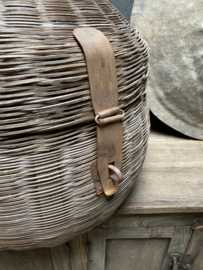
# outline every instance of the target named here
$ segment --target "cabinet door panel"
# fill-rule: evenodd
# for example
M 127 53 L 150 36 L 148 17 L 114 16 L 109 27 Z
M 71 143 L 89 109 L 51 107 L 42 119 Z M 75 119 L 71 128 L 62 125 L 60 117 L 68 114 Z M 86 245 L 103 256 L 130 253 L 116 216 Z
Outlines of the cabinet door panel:
M 11 250 L 5 251 L 0 251 L 0 269 L 3 270 L 37 270 L 54 270 L 50 249 L 46 248 L 47 249 L 40 249 L 21 251 L 9 251 Z
M 155 270 L 160 269 L 164 255 L 168 248 L 169 243 L 169 239 L 137 239 L 129 240 L 125 239 L 121 240 L 107 240 L 106 247 L 106 260 L 105 264 L 106 264 L 105 270 L 124 270 L 122 269 L 129 270 L 141 270 L 146 269 Z

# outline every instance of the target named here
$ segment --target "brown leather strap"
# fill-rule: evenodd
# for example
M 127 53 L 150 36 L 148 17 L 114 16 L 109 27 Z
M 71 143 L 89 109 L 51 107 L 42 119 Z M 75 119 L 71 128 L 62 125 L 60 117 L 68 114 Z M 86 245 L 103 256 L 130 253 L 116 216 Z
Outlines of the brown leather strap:
M 115 175 L 111 179 L 110 175 L 109 166 L 111 164 L 121 172 L 122 166 L 122 150 L 123 128 L 122 122 L 123 114 L 118 107 L 118 89 L 116 67 L 114 52 L 112 47 L 106 36 L 100 31 L 93 28 L 79 28 L 74 30 L 74 35 L 80 44 L 85 54 L 89 78 L 92 103 L 96 117 L 97 129 L 97 168 L 104 192 L 108 196 L 112 195 L 118 190 L 118 181 L 115 181 Z

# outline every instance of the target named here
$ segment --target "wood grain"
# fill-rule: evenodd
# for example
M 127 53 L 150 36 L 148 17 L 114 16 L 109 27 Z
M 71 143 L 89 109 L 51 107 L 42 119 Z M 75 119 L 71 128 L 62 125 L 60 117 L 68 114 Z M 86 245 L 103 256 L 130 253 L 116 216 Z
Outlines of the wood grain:
M 203 270 L 203 246 L 201 245 L 199 252 L 194 262 L 193 269 L 194 270 Z
M 194 213 L 196 214 L 174 214 L 148 215 L 114 215 L 99 227 L 105 228 L 109 228 L 120 227 L 118 228 L 126 227 L 130 228 L 130 227 L 134 228 L 135 227 L 154 227 L 159 226 L 157 227 L 168 226 L 194 226 L 194 224 L 198 222 L 202 224 L 203 224 L 203 215 L 198 213 Z
M 141 270 L 156 270 L 160 269 L 163 256 L 168 246 L 169 239 L 139 239 L 134 240 L 107 240 L 106 261 L 106 266 L 105 270 L 134 270 L 132 269 Z
M 69 242 L 70 258 L 71 266 L 71 270 L 87 270 L 87 238 L 86 234 L 84 234 L 74 238 Z
M 70 264 L 68 248 L 66 244 L 62 244 L 62 245 L 54 247 L 50 249 L 51 251 L 52 258 L 54 269 L 55 270 L 70 270 Z
M 52 260 L 51 253 L 50 249 L 46 248 L 47 249 L 38 249 L 23 251 L 1 251 L 0 254 L 0 269 L 3 270 L 37 270 L 55 270 L 53 266 Z
M 185 266 L 187 263 L 190 264 L 193 268 L 194 264 L 196 268 L 199 269 L 203 269 L 203 265 L 200 264 L 201 261 L 202 261 L 202 257 L 199 256 L 202 255 L 203 239 L 203 227 L 199 229 L 195 229 L 193 233 L 189 243 L 186 251 L 183 258 L 182 262 Z M 202 268 L 199 268 L 200 266 L 201 265 Z
M 162 267 L 159 269 L 164 270 L 170 270 L 170 263 L 172 262 L 171 255 L 172 254 L 176 253 L 180 254 L 179 262 L 180 261 L 181 261 L 183 256 L 185 252 L 189 241 L 192 234 L 192 230 L 191 227 L 183 226 L 176 226 L 174 230 L 174 233 L 171 239 L 169 247 L 163 259 Z
M 106 230 L 104 229 L 94 229 L 88 233 L 89 246 L 88 265 L 88 270 L 105 270 L 105 261 L 106 241 Z
M 141 173 L 131 193 L 125 202 L 117 211 L 118 214 L 156 213 L 195 212 L 203 212 L 203 199 L 202 195 L 203 185 L 203 142 L 185 138 L 176 137 L 172 135 L 167 135 L 156 131 L 152 131 L 149 140 L 148 150 L 146 160 Z
M 145 227 L 133 228 L 117 228 L 107 229 L 107 234 L 106 238 L 109 239 L 131 239 L 150 238 L 171 238 L 174 232 L 174 227 L 172 226 L 170 227 L 153 227 L 149 228 Z

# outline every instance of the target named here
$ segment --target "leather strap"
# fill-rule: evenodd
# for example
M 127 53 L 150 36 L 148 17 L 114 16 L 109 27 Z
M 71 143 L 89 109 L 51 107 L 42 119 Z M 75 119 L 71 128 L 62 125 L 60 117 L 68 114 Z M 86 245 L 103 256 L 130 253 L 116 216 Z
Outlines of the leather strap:
M 100 31 L 93 28 L 78 28 L 73 31 L 75 37 L 80 44 L 84 52 L 86 60 L 89 78 L 92 103 L 96 118 L 97 128 L 97 161 L 96 165 L 104 193 L 108 196 L 114 195 L 118 188 L 118 181 L 115 181 L 118 173 L 111 178 L 112 171 L 108 168 L 111 164 L 121 172 L 122 168 L 122 151 L 123 129 L 122 121 L 124 114 L 118 107 L 118 90 L 116 66 L 114 51 L 106 36 Z M 101 186 L 100 188 L 100 192 L 96 194 L 101 194 Z M 121 174 L 119 174 L 119 179 L 121 179 Z

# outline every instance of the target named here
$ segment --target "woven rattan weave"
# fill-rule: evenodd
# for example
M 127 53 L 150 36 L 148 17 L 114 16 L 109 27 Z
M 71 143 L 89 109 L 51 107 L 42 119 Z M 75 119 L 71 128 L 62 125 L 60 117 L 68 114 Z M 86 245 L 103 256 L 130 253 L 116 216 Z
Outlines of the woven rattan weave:
M 0 130 L 0 249 L 21 249 L 52 246 L 62 243 L 102 222 L 112 214 L 127 196 L 140 171 L 145 157 L 149 128 L 149 117 L 145 96 L 148 56 L 147 46 L 137 31 L 132 29 L 116 9 L 107 0 L 40 0 L 14 1 L 0 0 Z M 73 29 L 84 26 L 95 27 L 107 36 L 114 50 L 116 61 L 119 96 L 119 107 L 125 111 L 125 115 L 123 123 L 123 180 L 119 185 L 118 191 L 114 196 L 108 197 L 103 194 L 97 197 L 91 175 L 90 164 L 97 158 L 96 131 L 96 126 L 92 107 L 86 63 L 84 55 L 78 43 L 73 36 Z

